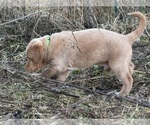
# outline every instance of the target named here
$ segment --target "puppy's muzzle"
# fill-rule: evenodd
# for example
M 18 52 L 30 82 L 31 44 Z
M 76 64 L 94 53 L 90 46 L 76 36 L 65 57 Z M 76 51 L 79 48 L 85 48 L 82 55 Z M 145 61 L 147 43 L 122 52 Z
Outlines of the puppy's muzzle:
M 33 67 L 34 66 L 29 66 L 28 62 L 25 67 L 25 68 L 28 73 L 32 73 L 36 71 L 37 68 Z

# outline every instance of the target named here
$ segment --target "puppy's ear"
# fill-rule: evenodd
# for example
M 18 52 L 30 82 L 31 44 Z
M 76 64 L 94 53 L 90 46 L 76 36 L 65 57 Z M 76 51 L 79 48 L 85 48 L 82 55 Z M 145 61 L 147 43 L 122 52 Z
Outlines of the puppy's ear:
M 44 48 L 42 43 L 40 42 L 35 43 L 32 47 L 32 53 L 33 51 L 32 55 L 33 53 L 33 58 L 34 62 L 38 63 L 42 61 L 43 60 L 44 52 Z

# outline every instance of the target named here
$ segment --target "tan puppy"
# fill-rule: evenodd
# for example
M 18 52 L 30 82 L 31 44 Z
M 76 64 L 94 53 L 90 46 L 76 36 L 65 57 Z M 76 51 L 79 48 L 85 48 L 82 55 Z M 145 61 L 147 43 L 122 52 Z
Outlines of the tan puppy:
M 50 38 L 50 45 L 47 45 L 48 41 L 46 36 L 40 38 L 34 39 L 28 44 L 26 51 L 27 55 L 27 59 L 26 70 L 29 72 L 33 72 L 40 69 L 45 66 L 51 64 L 46 70 L 42 72 L 42 76 L 50 78 L 56 76 L 58 80 L 65 81 L 68 76 L 72 70 L 81 69 L 85 69 L 95 64 L 99 65 L 103 64 L 107 64 L 123 84 L 123 86 L 119 94 L 120 96 L 124 96 L 128 95 L 131 90 L 133 81 L 132 75 L 134 67 L 134 65 L 131 61 L 132 53 L 132 44 L 138 37 L 142 35 L 143 32 L 146 27 L 146 20 L 144 15 L 139 12 L 135 12 L 128 14 L 134 16 L 139 18 L 139 27 L 134 31 L 129 34 L 125 35 L 120 34 L 110 31 L 102 29 L 91 29 L 72 32 L 70 31 L 65 31 L 58 33 L 52 34 Z

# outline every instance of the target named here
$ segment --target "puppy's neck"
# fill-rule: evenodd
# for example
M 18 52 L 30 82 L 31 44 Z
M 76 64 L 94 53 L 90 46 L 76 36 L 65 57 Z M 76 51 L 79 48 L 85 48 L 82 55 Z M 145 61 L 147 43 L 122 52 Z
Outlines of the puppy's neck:
M 50 40 L 51 40 L 49 35 L 47 35 L 45 36 L 46 40 L 46 44 L 48 48 L 50 45 Z
M 43 62 L 44 64 L 48 64 L 50 62 L 48 56 L 49 58 L 48 52 L 50 45 L 50 37 L 51 36 L 47 35 L 43 37 L 42 40 L 43 45 L 45 53 L 43 58 Z

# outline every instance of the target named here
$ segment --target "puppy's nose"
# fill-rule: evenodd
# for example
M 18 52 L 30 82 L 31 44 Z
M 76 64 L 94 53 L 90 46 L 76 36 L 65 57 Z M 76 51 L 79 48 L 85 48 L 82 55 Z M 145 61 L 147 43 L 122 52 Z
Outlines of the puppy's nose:
M 29 73 L 32 73 L 36 71 L 37 69 L 34 67 L 26 67 L 26 71 Z
M 28 73 L 32 73 L 33 71 L 32 67 L 31 69 L 27 64 L 25 67 L 25 69 Z

